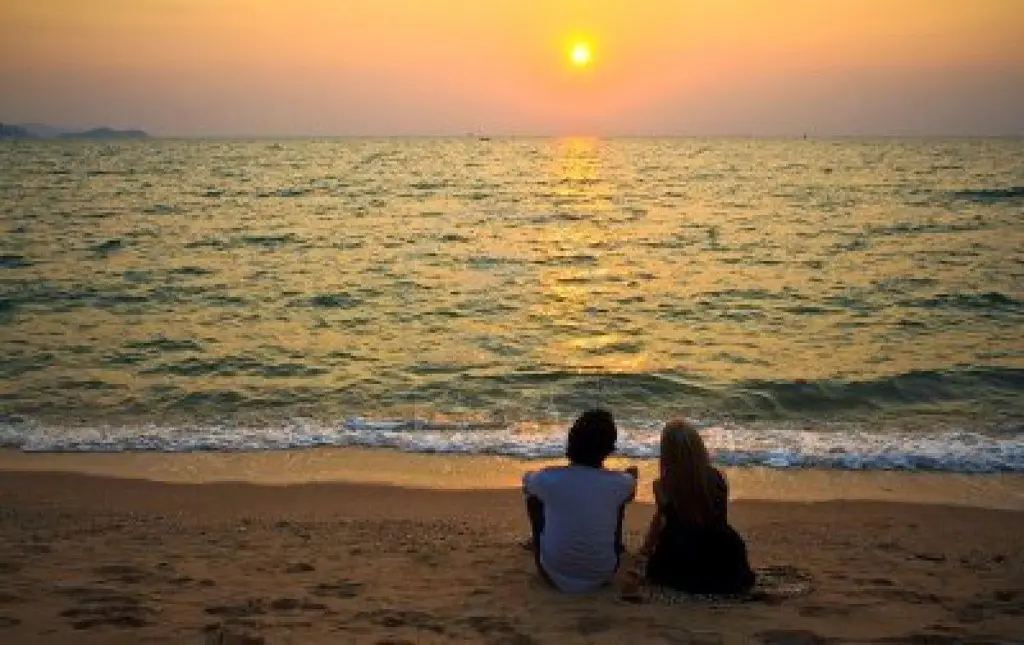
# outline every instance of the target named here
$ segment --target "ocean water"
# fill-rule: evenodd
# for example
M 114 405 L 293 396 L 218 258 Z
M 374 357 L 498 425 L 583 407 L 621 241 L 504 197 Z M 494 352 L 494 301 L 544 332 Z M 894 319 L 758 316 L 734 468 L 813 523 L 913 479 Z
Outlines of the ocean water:
M 1024 472 L 1024 140 L 462 139 L 364 139 L 264 141 L 20 142 L 0 144 L 0 444 L 27 450 L 265 450 L 324 445 L 379 445 L 414 451 L 487 452 L 534 458 L 562 454 L 566 425 L 587 406 L 606 405 L 620 419 L 622 454 L 655 457 L 660 423 L 678 414 L 698 421 L 720 463 L 792 466 Z

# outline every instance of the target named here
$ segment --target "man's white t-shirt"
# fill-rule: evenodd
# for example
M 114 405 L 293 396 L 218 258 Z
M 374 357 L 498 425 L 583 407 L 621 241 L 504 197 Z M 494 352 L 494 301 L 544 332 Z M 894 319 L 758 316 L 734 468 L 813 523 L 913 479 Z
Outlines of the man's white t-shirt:
M 583 592 L 592 590 L 610 581 L 618 564 L 615 541 L 621 507 L 635 496 L 636 480 L 627 473 L 576 465 L 544 469 L 524 475 L 524 489 L 527 494 L 536 496 L 543 502 L 545 522 L 540 539 L 540 563 L 557 587 L 565 592 Z

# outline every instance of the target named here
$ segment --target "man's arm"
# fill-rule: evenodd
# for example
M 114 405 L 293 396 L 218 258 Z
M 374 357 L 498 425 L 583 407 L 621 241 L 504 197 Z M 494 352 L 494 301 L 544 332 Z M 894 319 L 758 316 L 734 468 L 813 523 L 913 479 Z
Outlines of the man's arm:
M 625 469 L 625 473 L 631 476 L 633 480 L 632 490 L 628 496 L 626 502 L 632 501 L 636 495 L 639 483 L 639 469 L 635 466 L 630 466 Z
M 526 472 L 523 477 L 523 490 L 526 495 L 535 496 L 543 498 L 544 483 L 543 470 Z
M 524 493 L 528 494 L 532 494 L 531 487 L 532 482 L 533 478 L 537 473 L 530 471 L 523 474 L 522 486 Z

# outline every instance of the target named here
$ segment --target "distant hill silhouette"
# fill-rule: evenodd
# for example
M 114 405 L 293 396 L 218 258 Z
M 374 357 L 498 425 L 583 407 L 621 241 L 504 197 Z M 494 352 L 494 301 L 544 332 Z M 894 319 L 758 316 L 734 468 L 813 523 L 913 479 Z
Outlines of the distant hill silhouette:
M 39 123 L 23 123 L 17 125 L 36 137 L 43 138 L 55 138 L 60 135 L 73 131 L 70 129 L 51 126 Z
M 36 123 L 20 124 L 8 124 L 0 123 L 0 139 L 62 139 L 117 140 L 150 138 L 147 132 L 140 130 L 119 130 L 107 127 L 102 127 L 85 130 L 73 130 Z
M 9 125 L 0 123 L 0 139 L 6 140 L 9 139 L 28 139 L 35 138 L 35 136 L 23 127 L 15 125 Z
M 60 134 L 58 138 L 65 139 L 130 139 L 149 138 L 148 134 L 141 130 L 118 130 L 105 127 L 101 127 L 79 132 L 67 132 Z

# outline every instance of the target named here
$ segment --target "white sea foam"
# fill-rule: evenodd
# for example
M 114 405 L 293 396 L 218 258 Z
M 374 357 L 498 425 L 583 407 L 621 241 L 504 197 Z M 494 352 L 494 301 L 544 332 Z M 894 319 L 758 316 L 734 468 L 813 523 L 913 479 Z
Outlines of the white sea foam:
M 29 423 L 0 423 L 0 444 L 30 452 L 93 452 L 158 451 L 162 452 L 286 450 L 330 446 L 384 447 L 410 452 L 505 455 L 524 459 L 555 458 L 564 455 L 564 429 L 548 423 L 434 423 L 422 421 L 351 418 L 334 424 L 298 419 L 258 427 L 222 424 L 159 426 L 141 425 L 66 427 Z M 701 431 L 717 462 L 725 465 L 856 470 L 920 470 L 962 472 L 1024 472 L 1024 434 L 997 437 L 966 430 L 945 430 L 932 434 L 910 433 L 879 434 L 850 428 L 809 430 L 781 425 L 773 427 L 704 424 Z M 621 422 L 618 452 L 628 457 L 649 458 L 657 457 L 660 422 L 654 421 Z

